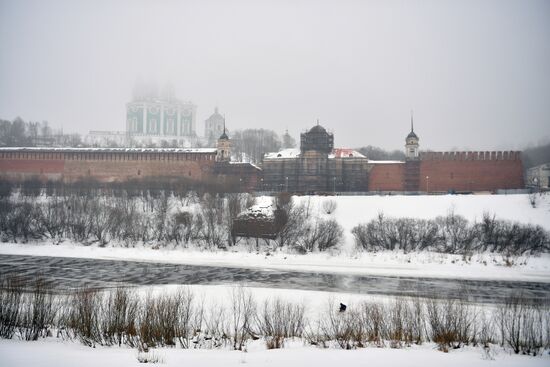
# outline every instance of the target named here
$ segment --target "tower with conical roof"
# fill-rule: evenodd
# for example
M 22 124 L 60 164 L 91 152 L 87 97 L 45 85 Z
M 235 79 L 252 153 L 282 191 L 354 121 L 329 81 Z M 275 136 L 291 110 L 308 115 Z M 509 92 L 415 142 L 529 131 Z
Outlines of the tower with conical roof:
M 419 139 L 417 135 L 416 135 L 414 131 L 413 114 L 411 110 L 411 129 L 410 133 L 406 136 L 405 153 L 407 160 L 415 160 L 419 158 Z
M 223 131 L 217 141 L 217 145 L 216 160 L 218 162 L 229 162 L 231 154 L 231 142 L 226 132 L 225 119 L 224 115 L 223 127 Z

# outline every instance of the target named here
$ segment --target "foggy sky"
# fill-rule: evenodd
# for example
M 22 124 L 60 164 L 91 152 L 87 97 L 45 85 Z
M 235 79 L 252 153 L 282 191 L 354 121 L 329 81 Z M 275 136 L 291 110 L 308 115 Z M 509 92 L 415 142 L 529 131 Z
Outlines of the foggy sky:
M 550 139 L 550 1 L 544 1 L 236 1 L 52 1 L 0 0 L 0 118 L 9 119 L 19 116 L 26 120 L 46 121 L 67 131 L 123 130 L 125 126 L 125 103 L 130 100 L 137 79 L 173 83 L 178 97 L 198 104 L 197 131 L 202 136 L 205 120 L 217 106 L 227 116 L 228 128 L 265 127 L 283 133 L 286 127 L 293 136 L 314 125 L 317 119 L 335 134 L 335 145 L 341 147 L 378 146 L 401 150 L 409 130 L 410 110 L 414 109 L 415 129 L 420 138 L 421 149 L 516 149 Z

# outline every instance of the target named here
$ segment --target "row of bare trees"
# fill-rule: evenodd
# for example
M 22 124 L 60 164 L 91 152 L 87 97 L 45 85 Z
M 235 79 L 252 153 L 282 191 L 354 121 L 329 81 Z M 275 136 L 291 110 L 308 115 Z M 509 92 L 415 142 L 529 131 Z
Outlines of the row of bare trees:
M 68 295 L 56 295 L 40 280 L 32 284 L 25 284 L 9 279 L 4 281 L 0 290 L 0 337 L 33 340 L 50 336 L 79 341 L 88 346 L 103 345 L 125 345 L 145 351 L 152 347 L 177 346 L 184 348 L 209 348 L 226 347 L 244 351 L 250 340 L 263 339 L 268 348 L 282 348 L 289 338 L 301 338 L 311 344 L 326 347 L 334 346 L 344 349 L 352 349 L 370 346 L 399 348 L 434 341 L 442 352 L 468 345 L 481 346 L 486 349 L 498 344 L 517 353 L 536 355 L 550 347 L 550 314 L 547 306 L 527 302 L 519 297 L 514 297 L 491 309 L 456 300 L 443 300 L 412 298 L 395 300 L 390 302 L 363 302 L 350 306 L 342 313 L 333 301 L 329 301 L 327 309 L 314 320 L 307 320 L 305 305 L 274 298 L 260 303 L 244 288 L 233 288 L 223 305 L 197 297 L 189 288 L 181 288 L 171 293 L 141 295 L 135 291 L 125 288 L 103 291 L 84 289 Z
M 514 256 L 526 254 L 536 254 L 550 251 L 550 234 L 539 225 L 523 224 L 498 219 L 486 213 L 480 222 L 471 223 L 462 216 L 452 213 L 430 220 L 411 218 L 388 218 L 381 214 L 376 218 L 365 224 L 361 224 L 351 229 L 358 247 L 368 251 L 391 250 L 401 250 L 405 252 L 420 251 L 426 250 L 454 254 L 467 254 L 487 251 Z
M 21 194 L 0 200 L 0 235 L 2 240 L 14 242 L 46 239 L 56 244 L 68 240 L 85 244 L 97 243 L 102 246 L 111 243 L 128 247 L 138 244 L 157 246 L 173 245 L 184 246 L 191 243 L 207 249 L 227 248 L 243 240 L 233 234 L 234 219 L 244 210 L 254 204 L 254 197 L 248 194 L 231 193 L 222 195 L 212 194 L 179 196 L 169 195 L 163 191 L 156 195 L 145 194 L 140 196 L 114 195 L 25 196 Z M 285 214 L 285 220 L 274 241 L 267 241 L 268 245 L 274 247 L 285 247 L 303 253 L 328 250 L 338 245 L 343 239 L 343 228 L 333 219 L 324 219 L 314 215 L 307 205 L 295 205 L 290 196 L 286 198 L 277 197 L 276 204 Z
M 162 193 L 158 196 L 149 195 L 137 197 L 119 196 L 79 196 L 81 195 L 43 197 L 37 198 L 24 196 L 0 200 L 0 234 L 4 240 L 16 242 L 43 239 L 48 239 L 55 243 L 68 240 L 86 244 L 95 243 L 103 245 L 113 241 L 128 247 L 140 243 L 160 246 L 168 244 L 184 245 L 192 241 L 207 248 L 220 248 L 235 244 L 235 240 L 231 238 L 232 219 L 247 206 L 253 204 L 253 198 L 247 194 L 205 195 L 198 197 L 194 195 L 179 198 Z

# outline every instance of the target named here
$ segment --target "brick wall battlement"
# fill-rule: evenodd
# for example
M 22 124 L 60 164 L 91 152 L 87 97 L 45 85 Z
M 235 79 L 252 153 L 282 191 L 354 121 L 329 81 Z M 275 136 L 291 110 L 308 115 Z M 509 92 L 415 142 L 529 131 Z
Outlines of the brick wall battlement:
M 83 161 L 198 161 L 203 160 L 210 161 L 214 161 L 216 156 L 216 149 L 189 150 L 183 149 L 78 149 L 48 149 L 26 148 L 0 148 L 0 159 L 5 160 L 44 160 Z
M 507 160 L 516 161 L 521 159 L 521 151 L 462 151 L 458 152 L 450 151 L 448 152 L 420 152 L 420 159 L 424 161 L 431 160 L 451 160 L 474 161 L 484 161 Z

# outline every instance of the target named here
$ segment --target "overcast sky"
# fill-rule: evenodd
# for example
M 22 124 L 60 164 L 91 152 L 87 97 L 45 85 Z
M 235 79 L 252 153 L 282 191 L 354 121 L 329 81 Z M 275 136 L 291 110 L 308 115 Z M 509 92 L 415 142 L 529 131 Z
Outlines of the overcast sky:
M 208 1 L 54 1 L 0 0 L 0 118 L 46 121 L 67 131 L 123 130 L 125 125 L 125 103 L 130 100 L 133 86 L 138 79 L 172 83 L 179 98 L 192 101 L 198 106 L 197 119 L 198 133 L 203 134 L 204 122 L 217 104 L 226 117 L 229 129 L 264 127 L 283 133 L 286 127 L 296 137 L 319 118 L 322 125 L 334 132 L 337 147 L 354 147 L 369 145 L 401 149 L 409 129 L 410 111 L 414 110 L 415 127 L 422 148 L 438 150 L 457 149 L 516 149 L 550 139 L 550 1 L 519 0 L 515 1 L 386 1 Z

